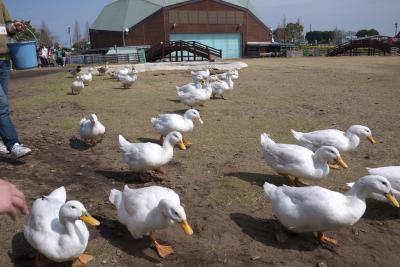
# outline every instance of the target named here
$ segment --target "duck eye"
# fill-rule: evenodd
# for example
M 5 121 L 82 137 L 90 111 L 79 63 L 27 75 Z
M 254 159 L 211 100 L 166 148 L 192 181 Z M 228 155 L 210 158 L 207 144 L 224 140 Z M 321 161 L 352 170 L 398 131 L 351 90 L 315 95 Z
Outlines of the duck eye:
M 177 217 L 179 215 L 178 212 L 175 211 L 174 213 Z
M 388 184 L 386 182 L 382 182 L 382 184 L 386 186 Z
M 72 209 L 76 209 L 76 207 L 75 206 L 71 206 Z

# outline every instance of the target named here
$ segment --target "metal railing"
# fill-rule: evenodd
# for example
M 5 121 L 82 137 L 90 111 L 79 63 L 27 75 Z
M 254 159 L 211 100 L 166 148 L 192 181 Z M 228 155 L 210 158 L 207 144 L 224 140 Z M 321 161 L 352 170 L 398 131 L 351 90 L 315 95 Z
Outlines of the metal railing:
M 107 62 L 111 64 L 122 64 L 129 63 L 133 64 L 138 63 L 144 63 L 146 62 L 146 58 L 144 53 L 131 53 L 127 54 L 112 54 L 108 55 L 96 54 L 76 55 L 72 55 L 67 58 L 67 62 L 70 64 L 104 64 Z

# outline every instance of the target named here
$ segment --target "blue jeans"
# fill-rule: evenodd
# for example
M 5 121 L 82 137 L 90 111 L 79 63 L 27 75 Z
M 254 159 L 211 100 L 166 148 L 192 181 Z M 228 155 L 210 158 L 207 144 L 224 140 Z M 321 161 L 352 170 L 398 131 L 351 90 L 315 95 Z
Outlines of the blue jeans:
M 15 143 L 19 143 L 18 135 L 14 126 L 11 121 L 9 112 L 8 95 L 8 81 L 10 65 L 10 61 L 0 60 L 0 136 L 9 151 L 13 147 Z

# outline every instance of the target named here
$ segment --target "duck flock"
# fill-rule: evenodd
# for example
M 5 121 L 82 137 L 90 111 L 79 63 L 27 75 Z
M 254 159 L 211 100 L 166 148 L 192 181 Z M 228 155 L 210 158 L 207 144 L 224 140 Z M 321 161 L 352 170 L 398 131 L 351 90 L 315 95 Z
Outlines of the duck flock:
M 283 226 L 275 232 L 278 241 L 287 240 L 286 230 L 300 233 L 315 232 L 320 244 L 337 244 L 336 240 L 326 236 L 324 232 L 352 225 L 362 217 L 366 209 L 366 197 L 390 203 L 399 209 L 400 185 L 400 166 L 393 166 L 368 169 L 369 174 L 352 183 L 347 184 L 350 189 L 345 193 L 336 192 L 319 186 L 311 186 L 310 182 L 328 178 L 330 169 L 349 168 L 340 154 L 357 149 L 361 138 L 367 138 L 372 144 L 376 143 L 371 131 L 367 126 L 353 125 L 345 132 L 334 129 L 319 130 L 306 133 L 290 130 L 297 144 L 285 144 L 277 143 L 266 133 L 261 134 L 261 147 L 265 161 L 276 172 L 287 179 L 290 185 L 278 186 L 265 182 L 264 189 L 266 197 L 271 203 L 273 213 Z M 193 82 L 176 88 L 180 102 L 190 108 L 183 114 L 161 114 L 149 120 L 156 133 L 160 134 L 160 143 L 130 143 L 122 135 L 118 135 L 118 143 L 124 162 L 142 178 L 145 173 L 151 171 L 162 176 L 166 174 L 161 168 L 172 160 L 175 146 L 184 151 L 193 144 L 186 137 L 186 133 L 193 131 L 195 120 L 203 124 L 199 111 L 193 108 L 204 105 L 211 98 L 225 98 L 224 94 L 234 88 L 234 80 L 239 78 L 239 71 L 235 68 L 219 74 L 211 74 L 210 66 L 199 71 L 191 71 Z M 89 232 L 85 223 L 96 226 L 101 223 L 90 215 L 81 202 L 74 200 L 67 201 L 65 187 L 60 187 L 46 196 L 42 196 L 34 202 L 24 229 L 25 238 L 38 252 L 37 263 L 44 257 L 56 262 L 74 261 L 74 266 L 83 266 L 92 260 L 93 256 L 84 253 L 89 239 Z M 181 204 L 179 195 L 170 188 L 159 186 L 152 186 L 133 189 L 126 185 L 122 190 L 110 189 L 109 200 L 115 207 L 119 221 L 124 224 L 135 239 L 149 236 L 158 255 L 163 258 L 173 253 L 172 247 L 158 243 L 155 237 L 155 231 L 166 228 L 174 223 L 179 224 L 186 235 L 192 235 L 193 231 L 189 224 L 184 208 Z M 83 73 L 79 66 L 72 74 L 76 76 L 71 87 L 73 94 L 79 94 L 92 80 L 94 75 L 106 75 L 121 82 L 123 88 L 130 88 L 138 78 L 138 74 L 134 67 L 125 66 L 121 69 L 112 69 L 107 65 L 96 69 L 92 68 Z M 106 129 L 94 113 L 87 118 L 80 119 L 79 135 L 88 145 L 95 146 L 103 139 Z

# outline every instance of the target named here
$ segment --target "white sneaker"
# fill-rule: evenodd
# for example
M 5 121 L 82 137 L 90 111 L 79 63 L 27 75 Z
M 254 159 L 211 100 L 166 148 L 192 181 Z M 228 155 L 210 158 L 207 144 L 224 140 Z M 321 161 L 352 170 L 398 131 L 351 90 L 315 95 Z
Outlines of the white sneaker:
M 12 147 L 11 152 L 11 158 L 16 159 L 17 159 L 30 154 L 31 153 L 31 149 L 28 148 L 23 146 L 22 144 L 17 143 Z
M 4 144 L 3 141 L 0 141 L 0 154 L 8 154 L 10 153 L 7 148 Z

